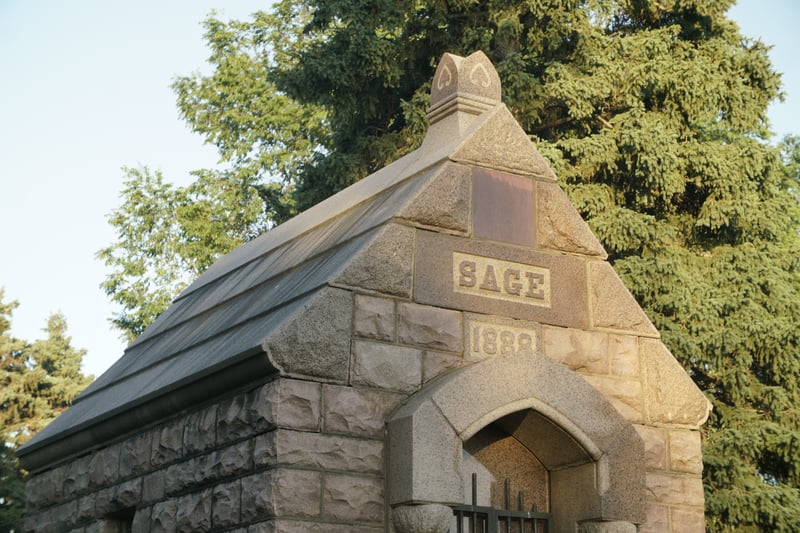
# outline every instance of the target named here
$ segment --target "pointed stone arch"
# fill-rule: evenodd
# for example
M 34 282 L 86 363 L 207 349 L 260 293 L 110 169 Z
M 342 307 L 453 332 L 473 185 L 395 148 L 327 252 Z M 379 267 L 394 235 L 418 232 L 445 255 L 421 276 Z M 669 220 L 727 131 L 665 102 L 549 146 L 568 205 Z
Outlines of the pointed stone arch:
M 595 388 L 567 368 L 537 353 L 488 359 L 445 376 L 417 392 L 387 420 L 388 442 L 388 501 L 396 530 L 400 533 L 448 531 L 452 506 L 464 503 L 464 490 L 461 465 L 463 443 L 484 427 L 495 422 L 532 452 L 550 470 L 551 510 L 557 531 L 574 531 L 575 524 L 614 524 L 614 531 L 625 531 L 644 521 L 645 507 L 644 451 L 642 440 L 634 429 Z

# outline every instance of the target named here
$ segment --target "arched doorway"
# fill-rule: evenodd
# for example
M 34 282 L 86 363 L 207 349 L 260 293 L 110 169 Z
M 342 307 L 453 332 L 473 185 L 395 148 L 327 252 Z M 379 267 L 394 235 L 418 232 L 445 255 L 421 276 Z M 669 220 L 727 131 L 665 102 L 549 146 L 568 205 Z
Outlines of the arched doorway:
M 602 531 L 602 524 L 635 524 L 644 521 L 644 479 L 643 444 L 637 433 L 597 390 L 567 368 L 538 353 L 489 359 L 449 374 L 420 390 L 392 415 L 387 421 L 388 439 L 387 469 L 388 501 L 396 530 L 400 533 L 445 532 L 450 529 L 452 507 L 462 504 L 467 496 L 464 480 L 464 451 L 489 446 L 533 455 L 546 471 L 547 493 L 537 497 L 544 498 L 552 515 L 554 532 L 574 532 L 577 524 L 598 524 L 592 531 Z M 496 465 L 487 467 L 503 470 L 502 461 L 493 460 Z M 509 457 L 506 468 L 519 458 Z

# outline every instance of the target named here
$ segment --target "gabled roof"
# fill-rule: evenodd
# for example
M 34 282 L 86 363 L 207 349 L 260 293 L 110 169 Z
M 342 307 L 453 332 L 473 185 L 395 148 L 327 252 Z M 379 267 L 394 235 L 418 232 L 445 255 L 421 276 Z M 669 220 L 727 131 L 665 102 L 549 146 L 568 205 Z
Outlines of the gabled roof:
M 607 255 L 558 185 L 552 171 L 500 99 L 500 79 L 488 59 L 480 51 L 466 58 L 445 54 L 434 77 L 429 115 L 430 126 L 422 147 L 220 259 L 175 299 L 173 305 L 127 348 L 123 356 L 78 397 L 71 407 L 18 451 L 22 466 L 32 472 L 104 445 L 208 399 L 277 374 L 334 383 L 348 384 L 354 299 L 351 290 L 394 296 L 418 303 L 583 329 L 617 330 L 655 338 L 659 335 L 605 259 Z M 547 308 L 453 292 L 452 259 L 462 253 L 495 253 L 518 265 L 540 265 L 552 272 L 553 305 Z M 683 372 L 671 356 L 665 364 L 669 372 Z

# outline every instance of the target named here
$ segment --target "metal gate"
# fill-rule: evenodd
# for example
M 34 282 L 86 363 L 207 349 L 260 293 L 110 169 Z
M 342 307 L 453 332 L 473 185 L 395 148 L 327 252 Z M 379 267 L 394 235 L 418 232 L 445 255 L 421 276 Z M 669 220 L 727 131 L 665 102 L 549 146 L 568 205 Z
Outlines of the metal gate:
M 531 511 L 525 511 L 524 493 L 519 491 L 517 499 L 517 511 L 510 510 L 511 498 L 510 481 L 506 479 L 504 485 L 505 493 L 504 497 L 505 509 L 498 509 L 477 505 L 477 475 L 472 473 L 472 505 L 454 506 L 454 513 L 456 522 L 454 533 L 551 533 L 551 515 L 547 513 L 536 512 L 534 505 Z

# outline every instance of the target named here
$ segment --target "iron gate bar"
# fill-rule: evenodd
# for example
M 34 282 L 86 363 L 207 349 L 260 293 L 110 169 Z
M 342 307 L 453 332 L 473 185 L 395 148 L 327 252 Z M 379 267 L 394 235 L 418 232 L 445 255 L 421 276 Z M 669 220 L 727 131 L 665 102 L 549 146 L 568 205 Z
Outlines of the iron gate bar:
M 472 505 L 454 506 L 454 514 L 456 518 L 456 533 L 508 533 L 512 533 L 512 525 L 517 524 L 519 528 L 519 533 L 551 533 L 551 526 L 552 522 L 550 513 L 544 513 L 533 511 L 523 511 L 524 496 L 522 492 L 518 493 L 519 511 L 510 511 L 510 482 L 507 478 L 504 483 L 505 493 L 504 497 L 506 509 L 501 510 L 490 507 L 477 505 L 477 475 L 472 473 Z M 465 520 L 467 524 L 467 530 L 463 529 Z M 505 526 L 502 532 L 500 528 L 501 523 Z M 525 528 L 530 525 L 530 530 Z

